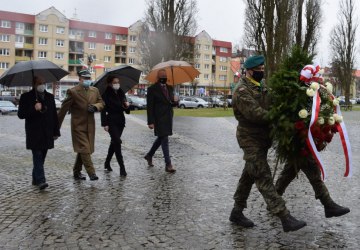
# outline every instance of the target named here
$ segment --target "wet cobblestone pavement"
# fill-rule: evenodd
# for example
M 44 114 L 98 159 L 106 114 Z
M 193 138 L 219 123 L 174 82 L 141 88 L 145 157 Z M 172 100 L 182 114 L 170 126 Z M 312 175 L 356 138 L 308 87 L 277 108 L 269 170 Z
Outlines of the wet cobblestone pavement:
M 99 117 L 97 117 L 96 152 L 92 155 L 100 181 L 75 181 L 72 177 L 72 168 L 75 158 L 71 144 L 69 116 L 65 120 L 61 130 L 62 136 L 56 141 L 55 149 L 49 151 L 45 164 L 45 170 L 49 188 L 41 192 L 31 185 L 32 160 L 30 151 L 25 150 L 24 122 L 15 116 L 0 116 L 0 249 L 188 249 L 314 249 L 318 248 L 333 249 L 343 248 L 359 249 L 360 243 L 360 207 L 359 155 L 360 139 L 359 134 L 360 112 L 345 112 L 344 116 L 352 145 L 354 176 L 350 178 L 343 178 L 345 162 L 338 134 L 322 156 L 328 175 L 326 183 L 334 200 L 342 205 L 350 207 L 351 212 L 343 217 L 326 219 L 322 205 L 314 197 L 314 192 L 303 174 L 290 185 L 284 195 L 288 208 L 294 216 L 307 222 L 307 226 L 297 232 L 283 233 L 279 219 L 268 213 L 263 199 L 254 186 L 245 214 L 256 223 L 255 228 L 247 229 L 231 224 L 228 219 L 233 203 L 232 197 L 243 168 L 242 152 L 238 147 L 235 136 L 236 122 L 234 118 L 201 118 L 175 117 L 174 136 L 170 137 L 170 150 L 177 172 L 173 174 L 165 173 L 161 150 L 154 157 L 155 167 L 149 169 L 143 157 L 155 138 L 146 125 L 146 117 L 139 115 L 127 115 L 127 124 L 123 136 L 123 151 L 128 177 L 120 177 L 115 157 L 111 164 L 115 172 L 104 172 L 103 164 L 110 138 L 99 125 Z

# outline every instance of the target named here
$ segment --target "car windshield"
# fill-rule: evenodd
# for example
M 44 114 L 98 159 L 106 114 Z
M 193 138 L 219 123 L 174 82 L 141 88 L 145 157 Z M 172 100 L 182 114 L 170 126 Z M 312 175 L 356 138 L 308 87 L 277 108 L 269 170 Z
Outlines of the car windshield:
M 3 107 L 16 107 L 12 102 L 8 101 L 0 101 L 0 106 Z

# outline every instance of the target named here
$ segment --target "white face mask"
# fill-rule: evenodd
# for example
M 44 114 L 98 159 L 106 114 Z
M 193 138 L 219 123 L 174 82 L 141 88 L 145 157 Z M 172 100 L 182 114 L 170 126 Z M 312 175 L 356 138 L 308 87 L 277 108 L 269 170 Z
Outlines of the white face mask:
M 36 88 L 37 91 L 40 92 L 44 92 L 46 87 L 45 88 L 45 84 L 40 84 L 42 85 L 38 85 Z
M 120 88 L 120 84 L 113 84 L 112 86 L 114 90 L 118 90 Z
M 92 81 L 90 80 L 84 80 L 83 82 L 83 86 L 86 88 L 88 88 L 90 85 L 91 87 Z

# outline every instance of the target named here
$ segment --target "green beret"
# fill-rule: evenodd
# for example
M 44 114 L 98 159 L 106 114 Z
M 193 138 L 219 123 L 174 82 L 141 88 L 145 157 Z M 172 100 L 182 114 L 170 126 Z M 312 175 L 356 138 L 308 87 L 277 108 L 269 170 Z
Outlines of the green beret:
M 264 56 L 262 55 L 257 55 L 253 56 L 252 56 L 248 58 L 247 58 L 244 64 L 244 66 L 247 70 L 248 69 L 254 68 L 260 65 L 263 65 L 265 60 Z

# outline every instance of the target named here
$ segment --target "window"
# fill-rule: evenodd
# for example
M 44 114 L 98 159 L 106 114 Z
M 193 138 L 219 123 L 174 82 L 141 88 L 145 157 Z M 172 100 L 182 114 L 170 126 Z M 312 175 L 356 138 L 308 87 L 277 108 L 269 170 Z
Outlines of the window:
M 112 33 L 105 33 L 105 39 L 112 39 Z
M 104 50 L 107 51 L 111 51 L 111 45 L 105 44 L 104 46 Z
M 125 41 L 127 41 L 127 35 L 120 35 L 122 36 L 122 40 Z
M 9 63 L 7 62 L 0 62 L 0 69 L 8 69 L 9 67 Z
M 39 45 L 47 45 L 48 39 L 46 38 L 39 38 Z
M 24 23 L 18 22 L 16 22 L 16 29 L 23 30 L 24 30 L 25 26 Z
M 64 34 L 65 32 L 65 27 L 63 27 L 57 26 L 56 31 L 57 34 Z
M 220 52 L 227 53 L 228 53 L 228 49 L 223 47 L 220 47 Z
M 210 59 L 210 55 L 206 54 L 204 60 L 209 61 Z
M 197 50 L 200 50 L 201 49 L 201 45 L 199 44 L 197 44 L 196 47 Z
M 129 53 L 135 53 L 135 47 L 129 47 Z
M 96 43 L 90 42 L 89 45 L 89 49 L 96 49 Z
M 220 62 L 227 62 L 227 58 L 225 57 L 220 57 L 219 61 L 220 59 Z
M 11 28 L 11 22 L 6 20 L 2 20 L 1 23 L 1 27 L 4 28 Z
M 63 47 L 64 47 L 64 40 L 61 40 L 57 39 L 56 42 L 56 46 Z
M 121 40 L 121 35 L 117 34 L 115 36 L 115 40 Z
M 223 71 L 227 71 L 227 66 L 224 66 L 220 65 L 220 70 Z
M 209 78 L 209 74 L 204 74 L 204 79 L 208 80 Z
M 131 42 L 136 42 L 136 36 L 134 35 L 130 35 L 130 38 L 129 38 Z
M 109 56 L 104 56 L 104 62 L 111 62 L 111 57 Z
M 47 52 L 45 51 L 39 51 L 38 54 L 38 58 L 46 58 L 47 56 Z
M 201 55 L 200 54 L 196 54 L 195 57 L 195 59 L 200 59 L 201 57 Z
M 40 24 L 39 26 L 39 30 L 42 32 L 48 32 L 48 25 L 46 25 Z
M 135 64 L 135 58 L 129 58 L 129 64 Z
M 71 36 L 75 36 L 77 32 L 76 30 L 72 29 L 69 30 L 69 35 Z
M 1 50 L 0 48 L 0 56 L 9 56 L 10 52 L 10 50 L 6 48 L 2 48 Z
M 208 64 L 203 65 L 205 66 L 205 69 L 209 69 L 210 67 L 210 65 Z
M 204 51 L 205 50 L 209 50 L 210 49 L 210 45 L 205 45 Z
M 219 80 L 225 81 L 227 78 L 227 76 L 225 75 L 219 75 Z
M 6 35 L 2 34 L 1 36 L 0 34 L 0 41 L 3 42 L 9 42 L 10 40 L 10 35 Z
M 24 36 L 20 35 L 16 35 L 15 38 L 15 42 L 20 43 L 24 43 Z
M 60 52 L 56 52 L 55 55 L 55 59 L 64 59 L 64 53 Z
M 196 63 L 195 66 L 196 69 L 200 69 L 200 64 Z
M 89 31 L 88 36 L 88 37 L 92 37 L 96 38 L 96 32 L 94 31 Z

